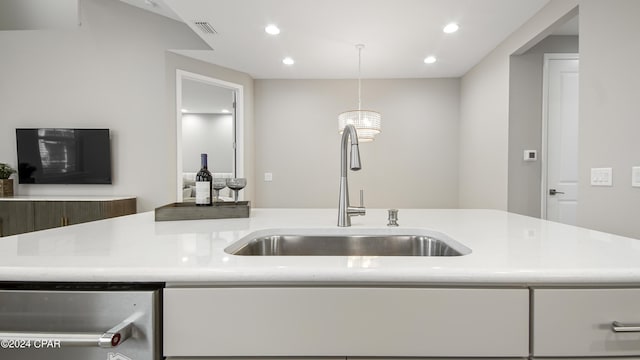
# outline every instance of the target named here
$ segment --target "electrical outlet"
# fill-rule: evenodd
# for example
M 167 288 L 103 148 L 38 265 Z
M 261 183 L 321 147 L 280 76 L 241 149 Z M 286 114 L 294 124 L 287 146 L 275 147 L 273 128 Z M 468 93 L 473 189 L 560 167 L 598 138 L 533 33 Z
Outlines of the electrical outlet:
M 273 179 L 273 174 L 270 172 L 265 172 L 264 175 L 264 181 L 267 182 L 271 182 Z

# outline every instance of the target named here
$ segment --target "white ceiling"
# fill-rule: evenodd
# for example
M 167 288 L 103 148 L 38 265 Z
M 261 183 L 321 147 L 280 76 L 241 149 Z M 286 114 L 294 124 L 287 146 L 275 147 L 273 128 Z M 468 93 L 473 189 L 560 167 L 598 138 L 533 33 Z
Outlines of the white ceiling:
M 160 15 L 173 19 L 177 21 L 183 22 L 183 20 L 166 4 L 165 4 L 163 0 L 119 0 L 130 5 L 135 6 L 140 8 L 154 13 Z
M 180 19 L 193 29 L 213 50 L 207 51 L 175 50 L 180 53 L 250 74 L 253 78 L 357 78 L 357 51 L 354 44 L 362 43 L 366 46 L 362 53 L 362 78 L 429 78 L 462 76 L 507 37 L 545 5 L 550 0 L 121 0 L 166 16 Z M 214 27 L 218 34 L 203 34 L 194 25 L 193 21 L 207 21 Z M 460 23 L 460 30 L 453 34 L 444 34 L 441 29 L 449 22 Z M 263 31 L 268 23 L 277 24 L 281 30 L 280 36 L 270 36 Z M 439 60 L 430 66 L 422 61 L 429 55 L 435 55 Z M 297 62 L 292 66 L 283 65 L 281 61 L 287 55 Z

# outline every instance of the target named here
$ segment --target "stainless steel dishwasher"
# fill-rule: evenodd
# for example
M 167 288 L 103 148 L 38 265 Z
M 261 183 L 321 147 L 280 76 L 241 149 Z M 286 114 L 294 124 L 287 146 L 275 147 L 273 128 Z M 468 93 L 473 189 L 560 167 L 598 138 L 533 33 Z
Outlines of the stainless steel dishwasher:
M 15 360 L 27 359 L 68 360 L 156 360 L 162 358 L 160 347 L 160 294 L 161 284 L 69 284 L 0 283 L 0 359 Z

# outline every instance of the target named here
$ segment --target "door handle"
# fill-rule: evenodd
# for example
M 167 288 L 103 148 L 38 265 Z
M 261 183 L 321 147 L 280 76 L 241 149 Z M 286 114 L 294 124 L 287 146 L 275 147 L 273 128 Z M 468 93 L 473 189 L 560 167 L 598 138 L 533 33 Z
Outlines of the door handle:
M 612 330 L 615 332 L 640 332 L 640 324 L 631 324 L 621 323 L 615 320 L 612 324 Z
M 564 194 L 564 192 L 557 191 L 556 189 L 549 189 L 549 195 L 553 195 L 551 196 L 558 194 Z
M 51 344 L 55 347 L 90 347 L 111 348 L 119 345 L 132 336 L 134 325 L 134 321 L 142 314 L 136 313 L 130 317 L 112 328 L 104 332 L 88 333 L 67 333 L 45 332 L 0 332 L 0 338 L 4 344 L 7 341 L 16 341 L 17 343 L 42 344 Z

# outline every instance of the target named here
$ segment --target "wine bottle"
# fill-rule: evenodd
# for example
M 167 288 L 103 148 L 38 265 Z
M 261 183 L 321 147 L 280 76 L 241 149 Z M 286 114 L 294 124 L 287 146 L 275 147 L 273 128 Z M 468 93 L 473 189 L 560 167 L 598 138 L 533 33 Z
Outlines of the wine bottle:
M 195 204 L 198 206 L 212 206 L 212 185 L 213 179 L 207 165 L 207 154 L 201 154 L 201 168 L 196 175 L 195 189 L 196 197 Z

